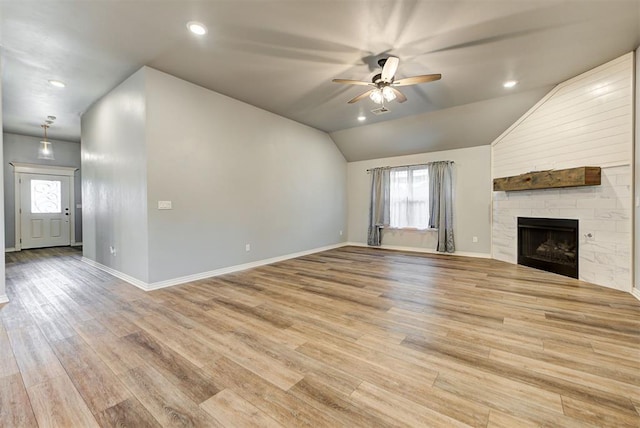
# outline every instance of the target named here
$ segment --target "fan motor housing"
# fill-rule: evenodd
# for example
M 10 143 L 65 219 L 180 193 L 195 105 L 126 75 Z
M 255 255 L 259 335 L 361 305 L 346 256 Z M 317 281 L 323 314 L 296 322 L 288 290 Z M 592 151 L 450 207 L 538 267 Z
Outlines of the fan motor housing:
M 377 74 L 372 77 L 372 83 L 374 83 L 378 89 L 382 88 L 386 86 L 391 86 L 389 85 L 393 82 L 393 78 L 391 82 L 386 82 L 382 80 L 382 76 L 381 74 Z

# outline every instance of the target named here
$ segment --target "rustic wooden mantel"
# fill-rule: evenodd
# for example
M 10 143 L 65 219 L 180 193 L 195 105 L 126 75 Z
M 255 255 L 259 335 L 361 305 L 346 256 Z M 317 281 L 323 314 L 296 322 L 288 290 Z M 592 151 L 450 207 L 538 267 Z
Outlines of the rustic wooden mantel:
M 601 167 L 594 167 L 585 166 L 581 167 L 559 170 L 536 171 L 516 176 L 497 178 L 493 180 L 493 191 L 514 191 L 555 188 L 586 186 L 601 185 Z

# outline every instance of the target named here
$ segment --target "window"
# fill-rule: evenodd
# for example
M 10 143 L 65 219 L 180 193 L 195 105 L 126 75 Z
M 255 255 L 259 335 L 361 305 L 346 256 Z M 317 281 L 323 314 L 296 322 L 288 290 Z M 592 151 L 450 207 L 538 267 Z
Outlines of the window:
M 59 181 L 40 180 L 32 179 L 31 182 L 31 213 L 35 214 L 52 213 L 61 213 L 61 182 Z
M 408 228 L 427 229 L 429 224 L 429 178 L 427 166 L 417 166 L 415 167 L 392 168 L 390 172 L 390 189 L 389 226 L 392 228 Z

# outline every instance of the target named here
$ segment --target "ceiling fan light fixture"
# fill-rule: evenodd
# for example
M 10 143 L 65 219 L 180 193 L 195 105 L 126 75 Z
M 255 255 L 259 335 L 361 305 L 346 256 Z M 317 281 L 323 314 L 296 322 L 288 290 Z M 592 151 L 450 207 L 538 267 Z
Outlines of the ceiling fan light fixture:
M 393 101 L 396 97 L 396 95 L 392 89 L 391 87 L 386 86 L 381 90 L 384 98 L 387 102 Z
M 374 103 L 378 104 L 382 104 L 384 97 L 382 91 L 379 89 L 375 90 L 374 90 L 370 93 L 369 97 Z
M 200 36 L 204 35 L 207 33 L 207 29 L 205 25 L 201 23 L 195 21 L 191 21 L 187 23 L 187 28 L 193 33 Z
M 403 103 L 407 101 L 407 97 L 395 87 L 409 86 L 424 83 L 433 82 L 441 79 L 442 75 L 438 74 L 419 75 L 396 80 L 395 76 L 399 63 L 399 58 L 394 56 L 381 59 L 377 62 L 382 68 L 382 72 L 373 76 L 370 81 L 366 81 L 347 79 L 333 79 L 332 81 L 335 83 L 373 87 L 373 88 L 349 100 L 347 104 L 353 104 L 368 97 L 375 103 L 384 106 L 385 101 L 390 102 L 395 100 L 398 103 Z

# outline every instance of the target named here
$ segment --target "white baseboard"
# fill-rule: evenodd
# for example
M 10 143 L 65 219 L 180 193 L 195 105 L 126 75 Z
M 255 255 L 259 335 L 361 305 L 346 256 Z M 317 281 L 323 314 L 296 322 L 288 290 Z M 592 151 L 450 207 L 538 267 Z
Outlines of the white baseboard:
M 423 253 L 454 256 L 459 256 L 492 259 L 491 253 L 460 252 L 450 253 L 441 253 L 432 249 L 416 247 L 390 246 L 383 245 L 378 247 L 372 247 L 360 242 L 344 242 L 341 243 L 276 257 L 243 264 L 218 269 L 211 271 L 201 273 L 153 283 L 147 283 L 104 265 L 89 259 L 82 257 L 82 261 L 92 266 L 104 271 L 141 289 L 147 291 L 155 290 L 180 284 L 248 269 L 328 250 L 346 246 L 352 246 L 374 248 L 379 248 L 389 250 Z M 630 293 L 640 301 L 640 289 L 633 287 Z M 7 295 L 0 295 L 0 303 L 8 302 Z M 14 249 L 5 249 L 6 253 Z
M 8 296 L 6 294 L 2 294 L 1 296 L 0 294 L 0 304 L 7 303 L 9 302 Z
M 15 247 L 8 247 L 10 248 L 5 248 L 5 253 L 15 252 L 18 251 L 22 251 L 22 250 Z M 82 242 L 78 242 L 74 243 L 71 243 L 70 246 L 73 247 L 82 246 Z
M 304 251 L 271 258 L 243 264 L 231 266 L 214 270 L 162 281 L 151 283 L 144 282 L 121 272 L 82 256 L 82 261 L 90 265 L 106 272 L 139 288 L 146 291 L 150 291 L 190 282 L 235 272 L 253 268 L 307 255 L 315 253 L 329 250 L 345 246 L 350 244 L 342 243 L 326 246 Z
M 457 251 L 453 253 L 446 253 L 438 252 L 432 249 L 420 247 L 415 247 L 393 246 L 388 245 L 374 246 L 370 246 L 364 243 L 356 242 L 347 242 L 346 245 L 362 247 L 375 248 L 398 251 L 402 251 L 424 253 L 453 256 L 459 256 L 490 259 L 492 258 L 490 253 L 486 253 L 466 252 Z
M 146 282 L 137 279 L 124 273 L 90 259 L 83 256 L 81 259 L 83 262 L 101 270 L 115 277 L 123 280 L 143 290 L 147 291 L 149 290 L 148 285 Z

